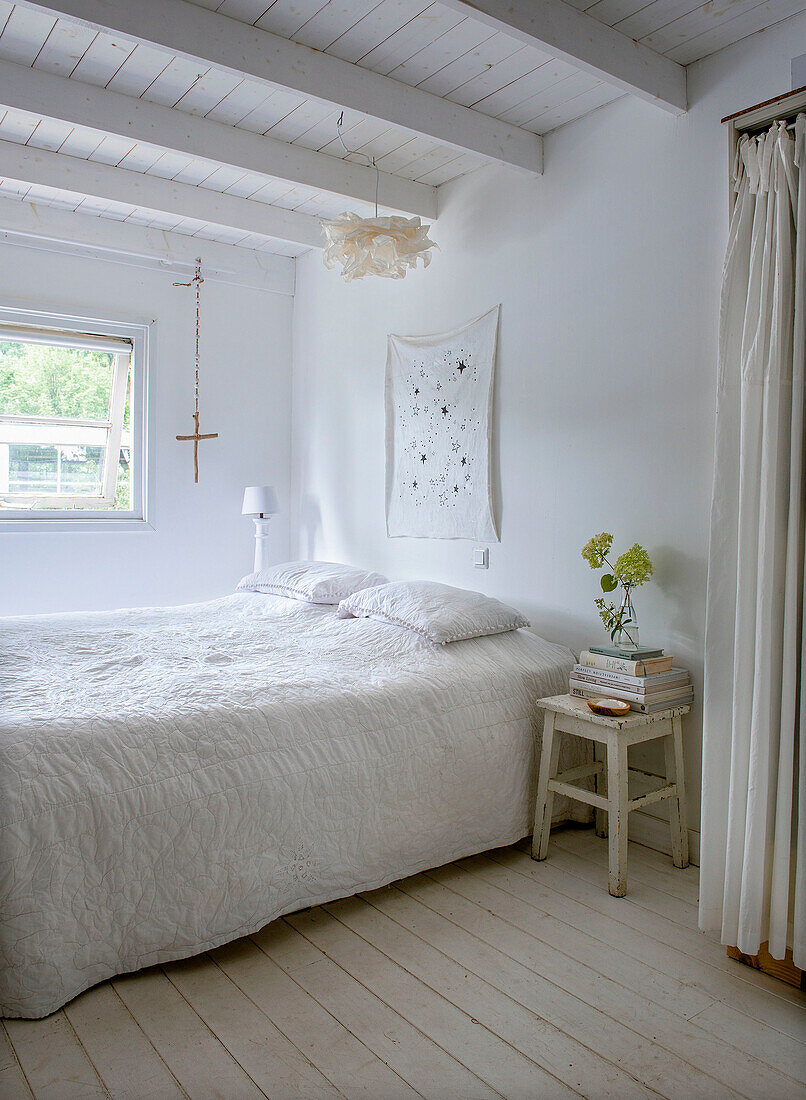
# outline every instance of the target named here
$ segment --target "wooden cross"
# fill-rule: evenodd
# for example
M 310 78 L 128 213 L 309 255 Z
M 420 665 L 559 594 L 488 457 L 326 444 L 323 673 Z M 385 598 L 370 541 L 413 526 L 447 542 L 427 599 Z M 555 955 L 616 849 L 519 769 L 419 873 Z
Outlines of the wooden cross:
M 198 453 L 198 444 L 199 440 L 218 438 L 218 433 L 200 434 L 199 429 L 199 378 L 200 356 L 200 287 L 204 280 L 202 276 L 202 259 L 197 257 L 195 275 L 189 283 L 174 283 L 174 286 L 195 286 L 195 378 L 194 382 L 195 400 L 195 410 L 193 414 L 194 426 L 194 433 L 190 435 L 177 435 L 176 440 L 181 441 L 193 440 L 194 444 L 194 479 L 197 484 L 199 480 Z
M 193 440 L 194 444 L 194 481 L 198 484 L 199 478 L 198 453 L 198 442 L 201 440 L 217 438 L 219 433 L 200 434 L 199 429 L 199 414 L 198 409 L 193 413 L 194 427 L 194 433 L 190 435 L 177 435 L 176 440 L 181 441 Z

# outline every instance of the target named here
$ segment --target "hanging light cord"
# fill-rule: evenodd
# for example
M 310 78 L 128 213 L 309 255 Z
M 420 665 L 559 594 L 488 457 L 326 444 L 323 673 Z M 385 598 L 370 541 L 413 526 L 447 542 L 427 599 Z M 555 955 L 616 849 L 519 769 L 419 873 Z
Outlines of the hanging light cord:
M 379 182 L 380 172 L 378 168 L 374 157 L 370 157 L 369 155 L 358 150 L 352 150 L 348 148 L 343 139 L 341 131 L 344 121 L 344 111 L 342 111 L 337 122 L 337 133 L 338 139 L 343 148 L 348 155 L 364 157 L 368 161 L 368 166 L 374 169 L 376 174 L 375 191 L 375 217 L 378 218 L 378 206 Z

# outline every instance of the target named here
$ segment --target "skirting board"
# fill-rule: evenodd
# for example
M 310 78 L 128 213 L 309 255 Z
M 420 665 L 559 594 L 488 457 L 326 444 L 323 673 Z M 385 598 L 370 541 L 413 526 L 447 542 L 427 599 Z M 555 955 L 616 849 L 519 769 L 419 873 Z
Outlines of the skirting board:
M 759 953 L 752 956 L 745 954 L 735 947 L 727 946 L 727 953 L 729 957 L 799 989 L 806 989 L 806 972 L 795 966 L 792 957 L 792 951 L 787 948 L 785 959 L 779 960 L 770 955 L 768 948 L 768 940 L 760 945 Z
M 670 828 L 668 822 L 636 809 L 629 814 L 628 832 L 630 840 L 671 857 Z M 698 830 L 688 828 L 690 864 L 700 866 L 700 834 Z M 566 811 L 555 813 L 552 820 L 552 829 L 560 825 L 569 824 L 578 828 L 593 823 L 592 815 L 589 822 L 582 819 L 569 818 Z
M 635 810 L 629 814 L 629 839 L 650 848 L 671 856 L 670 830 L 668 822 L 640 810 Z M 700 832 L 689 827 L 688 831 L 689 839 L 690 861 L 693 865 L 700 866 Z

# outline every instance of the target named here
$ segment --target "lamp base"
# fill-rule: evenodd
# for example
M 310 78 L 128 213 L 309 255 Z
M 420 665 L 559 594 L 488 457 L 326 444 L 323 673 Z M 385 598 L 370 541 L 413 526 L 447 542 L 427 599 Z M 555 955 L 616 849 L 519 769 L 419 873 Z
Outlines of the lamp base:
M 270 518 L 258 517 L 254 517 L 255 533 L 254 571 L 258 572 L 269 568 L 270 564 L 269 557 L 269 534 Z

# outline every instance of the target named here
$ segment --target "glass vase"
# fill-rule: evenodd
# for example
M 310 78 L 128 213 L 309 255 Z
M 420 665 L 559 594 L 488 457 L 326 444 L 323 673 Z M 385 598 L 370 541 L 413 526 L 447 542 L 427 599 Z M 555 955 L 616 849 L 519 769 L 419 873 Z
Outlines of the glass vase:
M 622 601 L 619 611 L 620 627 L 613 635 L 613 644 L 627 650 L 639 648 L 639 629 L 637 617 L 631 597 L 631 587 L 624 584 Z

